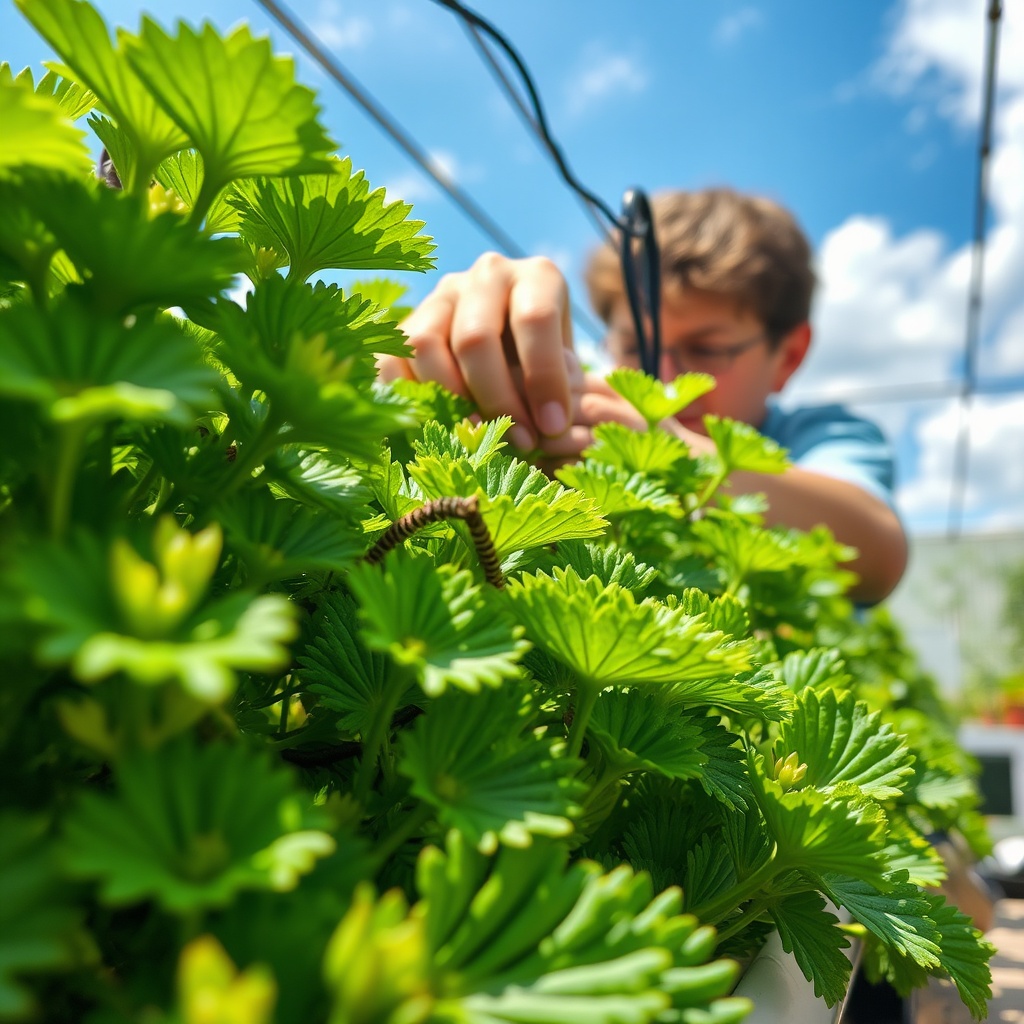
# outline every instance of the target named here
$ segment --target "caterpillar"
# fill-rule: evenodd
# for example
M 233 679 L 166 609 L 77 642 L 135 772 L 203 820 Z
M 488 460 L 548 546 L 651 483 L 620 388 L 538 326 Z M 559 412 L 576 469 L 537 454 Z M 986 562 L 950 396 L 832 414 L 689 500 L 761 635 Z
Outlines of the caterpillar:
M 487 582 L 499 589 L 504 587 L 505 582 L 498 557 L 488 530 L 479 511 L 479 502 L 476 496 L 466 497 L 444 497 L 430 501 L 395 521 L 378 540 L 366 555 L 364 560 L 372 564 L 379 563 L 386 553 L 431 523 L 446 519 L 461 519 L 466 523 Z

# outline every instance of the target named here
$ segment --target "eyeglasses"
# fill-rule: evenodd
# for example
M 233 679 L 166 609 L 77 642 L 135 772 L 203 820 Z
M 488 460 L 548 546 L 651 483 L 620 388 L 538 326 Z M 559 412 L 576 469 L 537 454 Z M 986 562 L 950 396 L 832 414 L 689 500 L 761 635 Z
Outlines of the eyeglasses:
M 728 345 L 715 345 L 697 342 L 676 346 L 662 346 L 662 359 L 668 359 L 676 373 L 697 372 L 719 375 L 728 371 L 739 356 L 768 340 L 768 335 L 764 330 L 758 334 L 745 340 Z M 639 368 L 639 356 L 634 339 L 620 336 L 617 342 L 610 337 L 607 345 L 609 353 L 619 364 Z

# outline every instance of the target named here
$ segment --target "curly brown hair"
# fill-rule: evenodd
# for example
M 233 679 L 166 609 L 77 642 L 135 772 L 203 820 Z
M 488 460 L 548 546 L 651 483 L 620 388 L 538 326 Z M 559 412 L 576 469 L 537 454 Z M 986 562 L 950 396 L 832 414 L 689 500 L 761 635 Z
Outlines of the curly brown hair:
M 699 191 L 672 191 L 653 196 L 651 203 L 661 255 L 663 286 L 670 296 L 673 290 L 695 290 L 734 299 L 739 309 L 753 313 L 763 323 L 770 337 L 776 341 L 808 319 L 815 282 L 810 244 L 792 214 L 770 199 L 741 194 L 725 187 Z M 614 246 L 606 243 L 592 253 L 584 276 L 594 310 L 607 323 L 614 305 L 625 294 L 618 255 Z

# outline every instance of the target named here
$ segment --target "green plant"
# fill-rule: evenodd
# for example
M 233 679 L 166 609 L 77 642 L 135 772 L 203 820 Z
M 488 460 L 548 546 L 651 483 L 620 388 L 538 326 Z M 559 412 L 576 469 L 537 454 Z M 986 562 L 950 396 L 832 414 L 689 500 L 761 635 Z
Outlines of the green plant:
M 433 247 L 418 223 L 333 152 L 313 100 L 265 40 L 179 25 L 173 36 L 151 21 L 115 39 L 83 0 L 18 0 L 63 63 L 39 81 L 0 69 L 5 146 L 0 162 L 0 580 L 2 808 L 0 903 L 0 1019 L 330 1021 L 334 1022 L 737 1022 L 750 1003 L 728 996 L 742 960 L 773 926 L 830 1004 L 846 989 L 849 927 L 871 936 L 881 970 L 903 986 L 946 972 L 979 1018 L 988 992 L 987 949 L 966 918 L 923 889 L 942 874 L 921 837 L 922 780 L 906 740 L 856 695 L 830 635 L 852 630 L 842 551 L 827 534 L 764 529 L 756 500 L 727 500 L 720 487 L 734 469 L 781 470 L 785 455 L 739 423 L 708 422 L 718 455 L 700 461 L 666 434 L 604 424 L 584 460 L 550 478 L 506 450 L 507 419 L 474 426 L 463 403 L 433 386 L 376 384 L 374 355 L 405 350 L 392 308 L 402 289 L 388 282 L 347 289 L 312 278 L 332 269 L 423 271 Z M 613 382 L 652 425 L 708 388 L 707 379 L 682 378 L 669 387 L 624 371 Z M 112 159 L 120 190 L 90 179 L 84 134 L 71 122 L 92 111 L 89 124 Z M 243 304 L 226 292 L 239 273 L 253 282 Z M 857 924 L 841 928 L 824 898 L 845 908 Z

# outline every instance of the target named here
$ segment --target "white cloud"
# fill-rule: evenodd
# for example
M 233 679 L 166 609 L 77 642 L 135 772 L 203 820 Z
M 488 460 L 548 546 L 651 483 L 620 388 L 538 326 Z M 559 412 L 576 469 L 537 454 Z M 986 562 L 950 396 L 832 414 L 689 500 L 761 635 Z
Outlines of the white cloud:
M 974 125 L 980 113 L 985 49 L 986 14 L 990 0 L 899 0 L 894 26 L 884 55 L 872 70 L 872 79 L 876 85 L 898 96 L 905 96 L 925 91 L 943 114 L 964 125 Z M 1024 22 L 1011 9 L 1019 5 L 1005 3 L 1002 17 L 998 76 L 1002 89 L 1012 93 L 1024 89 Z
M 580 116 L 613 97 L 627 94 L 636 95 L 645 91 L 649 83 L 649 75 L 637 57 L 622 53 L 614 53 L 595 43 L 586 49 L 581 66 L 569 83 L 567 93 L 567 108 L 570 115 Z
M 713 38 L 718 45 L 729 46 L 735 44 L 740 38 L 764 24 L 764 14 L 758 9 L 751 6 L 745 6 L 737 11 L 720 19 L 713 32 Z
M 822 243 L 818 263 L 823 284 L 816 312 L 817 342 L 807 365 L 793 385 L 794 396 L 827 395 L 849 388 L 938 381 L 955 377 L 962 364 L 972 246 L 953 248 L 945 237 L 924 227 L 898 238 L 885 218 L 857 214 L 830 232 Z M 990 175 L 991 224 L 986 245 L 981 365 L 984 373 L 1024 373 L 1024 17 L 1019 4 L 1005 4 L 999 59 L 999 89 Z M 934 114 L 976 132 L 979 118 L 986 0 L 899 0 L 885 52 L 870 73 L 870 79 L 910 106 L 908 132 Z M 978 397 L 972 417 L 972 472 L 966 507 L 976 523 L 1024 526 L 1024 397 Z M 949 504 L 957 406 L 954 402 L 940 412 L 914 413 L 909 406 L 889 407 L 882 416 L 890 430 L 910 429 L 914 434 L 903 446 L 919 453 L 898 499 L 911 527 L 943 527 Z
M 366 46 L 373 36 L 373 25 L 368 18 L 358 15 L 345 15 L 342 5 L 336 0 L 320 0 L 315 18 L 312 23 L 312 32 L 324 46 L 334 51 L 360 49 Z
M 1010 525 L 1021 527 L 1021 497 L 1024 493 L 1024 460 L 1019 456 L 1024 450 L 1024 395 L 1006 397 L 977 396 L 972 405 L 969 420 L 970 434 L 969 469 L 963 504 L 965 524 L 975 528 L 995 528 Z M 961 412 L 958 403 L 949 403 L 940 411 L 924 418 L 917 428 L 917 438 L 922 447 L 920 474 L 899 491 L 900 506 L 910 520 L 933 529 L 943 529 L 950 504 L 955 452 L 960 426 Z

